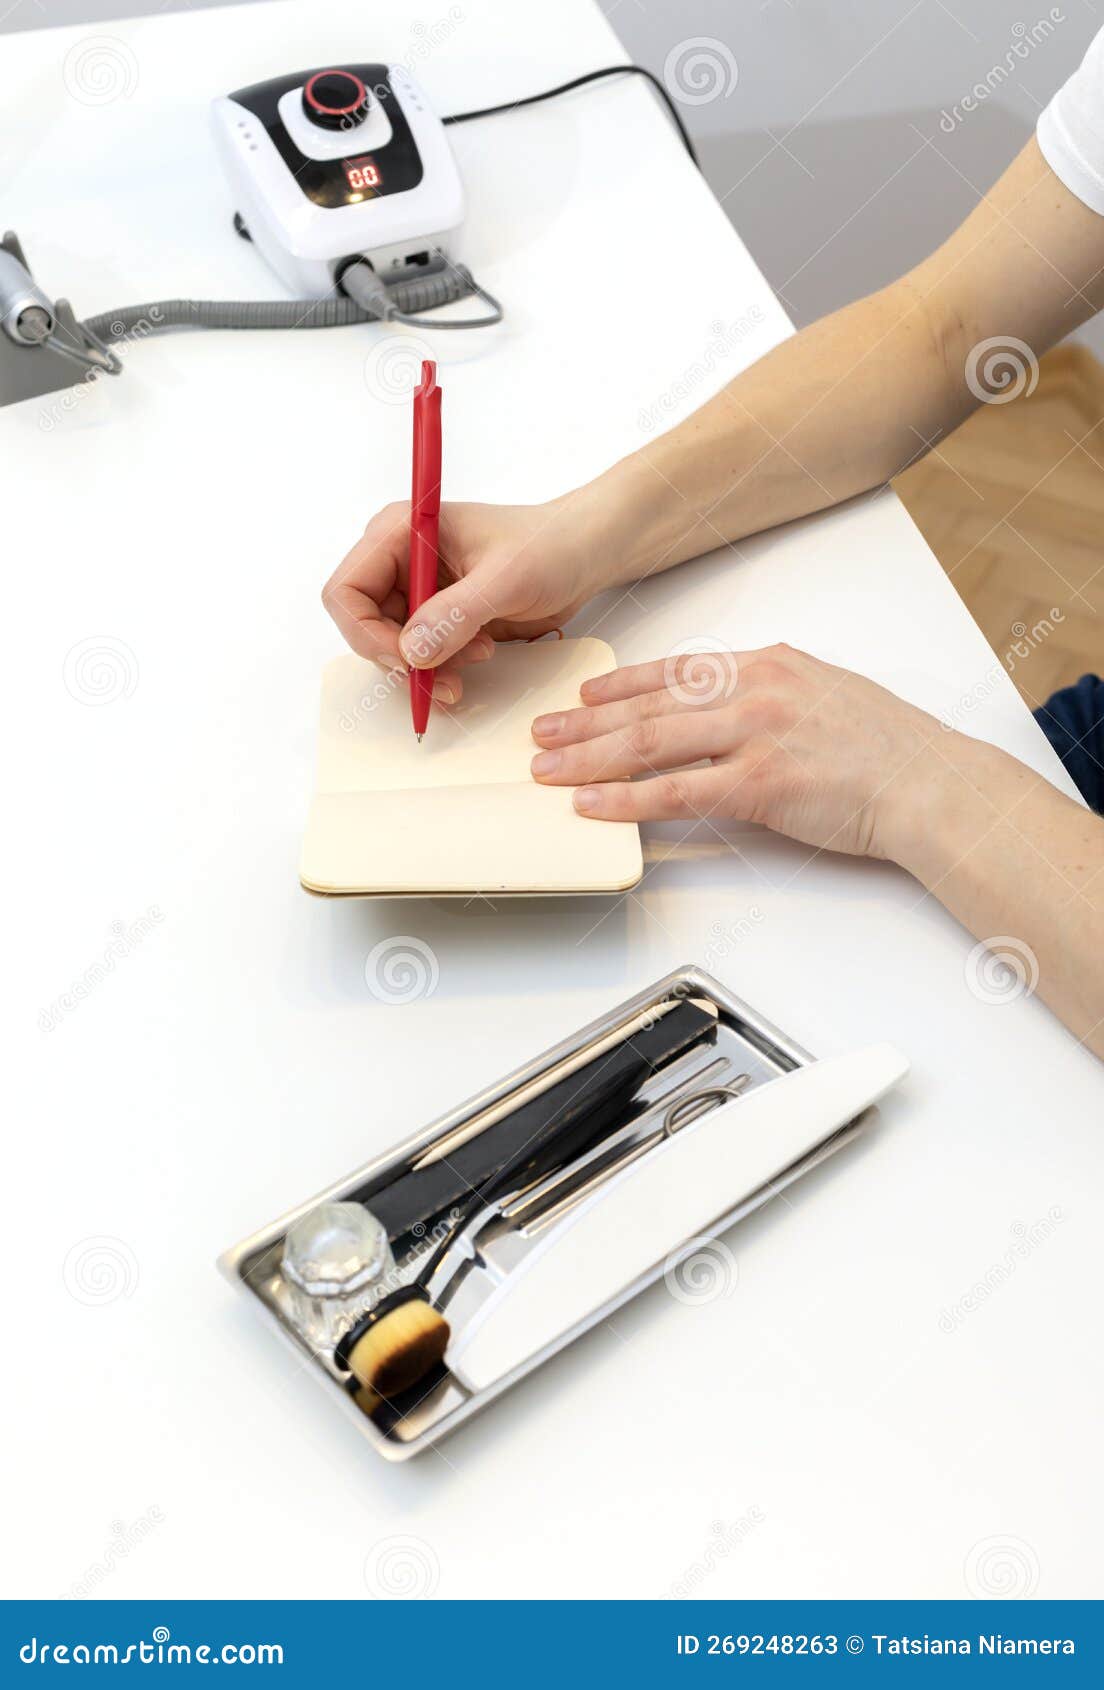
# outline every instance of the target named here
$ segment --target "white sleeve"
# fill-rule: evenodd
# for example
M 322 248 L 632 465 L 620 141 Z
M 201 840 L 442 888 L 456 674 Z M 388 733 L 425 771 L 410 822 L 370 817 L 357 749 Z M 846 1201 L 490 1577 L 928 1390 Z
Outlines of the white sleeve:
M 1104 32 L 1103 28 L 1093 40 L 1081 65 L 1057 93 L 1041 114 L 1037 126 L 1038 144 L 1050 167 L 1069 190 L 1094 211 L 1104 214 Z

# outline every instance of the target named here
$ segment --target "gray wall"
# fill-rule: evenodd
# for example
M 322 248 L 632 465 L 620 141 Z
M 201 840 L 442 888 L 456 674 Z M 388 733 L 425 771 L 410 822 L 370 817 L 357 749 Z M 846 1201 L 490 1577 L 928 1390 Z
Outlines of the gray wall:
M 802 323 L 892 278 L 929 251 L 963 217 L 1030 135 L 1040 109 L 1078 62 L 1104 19 L 1104 8 L 1076 0 L 1053 6 L 1041 0 L 765 0 L 601 0 L 632 56 L 672 82 L 681 77 L 693 102 L 683 105 L 712 185 L 795 320 Z M 982 98 L 962 104 L 978 83 L 985 85 Z
M 634 0 L 599 0 L 632 57 L 681 90 L 680 107 L 699 147 L 710 183 L 795 320 L 802 323 L 888 280 L 924 254 L 961 219 L 1026 139 L 1043 104 L 1075 66 L 1104 18 L 1104 5 L 1078 0 L 1050 6 L 1043 0 Z M 18 0 L 0 19 L 0 31 L 200 7 L 206 0 Z M 985 89 L 969 111 L 962 104 L 977 83 Z

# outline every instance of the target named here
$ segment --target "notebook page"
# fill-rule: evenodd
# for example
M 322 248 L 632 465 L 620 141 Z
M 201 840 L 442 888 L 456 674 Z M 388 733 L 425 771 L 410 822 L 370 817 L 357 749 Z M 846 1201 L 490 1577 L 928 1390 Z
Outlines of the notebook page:
M 405 677 L 391 678 L 370 663 L 352 654 L 336 658 L 324 669 L 317 782 L 319 793 L 531 782 L 530 763 L 537 749 L 529 731 L 535 715 L 577 707 L 582 681 L 614 667 L 613 652 L 604 642 L 590 638 L 501 646 L 490 661 L 464 668 L 464 702 L 451 712 L 435 700 L 424 740 L 419 744 L 411 726 L 409 691 Z

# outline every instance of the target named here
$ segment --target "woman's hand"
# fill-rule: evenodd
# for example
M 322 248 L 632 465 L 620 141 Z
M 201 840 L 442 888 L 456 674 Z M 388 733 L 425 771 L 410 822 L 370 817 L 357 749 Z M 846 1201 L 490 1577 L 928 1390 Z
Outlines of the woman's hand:
M 586 816 L 616 820 L 734 818 L 753 821 L 817 847 L 877 857 L 899 857 L 902 833 L 922 827 L 925 788 L 946 778 L 949 764 L 935 750 L 935 740 L 947 737 L 936 720 L 868 680 L 781 645 L 747 653 L 691 654 L 618 670 L 584 684 L 581 709 L 536 719 L 531 732 L 542 749 L 531 765 L 537 781 L 576 787 L 575 807 Z
M 908 870 L 981 941 L 966 958 L 966 982 L 985 1003 L 1039 992 L 1079 1039 L 1104 1059 L 1104 823 L 1027 766 L 994 746 L 942 728 L 935 719 L 867 680 L 783 645 L 741 654 L 689 655 L 618 671 L 584 684 L 582 708 L 534 722 L 533 737 L 544 749 L 532 762 L 537 780 L 576 787 L 574 805 L 586 816 L 614 819 L 735 818 L 757 822 L 816 847 L 892 859 Z
M 462 666 L 491 657 L 495 641 L 532 638 L 566 622 L 584 602 L 611 582 L 615 547 L 603 504 L 585 488 L 562 499 L 536 506 L 499 506 L 469 503 L 444 503 L 440 513 L 440 591 L 408 623 L 409 502 L 387 506 L 374 517 L 324 589 L 323 602 L 352 649 L 386 668 L 432 667 L 438 670 L 434 692 L 445 704 L 460 698 Z

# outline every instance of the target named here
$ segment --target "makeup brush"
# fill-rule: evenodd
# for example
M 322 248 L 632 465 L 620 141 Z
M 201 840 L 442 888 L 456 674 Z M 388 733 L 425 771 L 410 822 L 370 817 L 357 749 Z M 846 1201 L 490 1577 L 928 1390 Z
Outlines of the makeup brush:
M 354 1389 L 350 1392 L 352 1399 L 364 1414 L 371 1417 L 379 1406 L 382 1399 L 378 1394 L 357 1383 Z
M 469 1221 L 495 1207 L 497 1200 L 511 1192 L 531 1159 L 531 1147 L 525 1141 L 510 1160 L 470 1195 L 466 1203 L 454 1209 L 448 1228 L 412 1282 L 382 1298 L 353 1325 L 336 1346 L 333 1359 L 338 1367 L 351 1373 L 364 1389 L 381 1398 L 392 1398 L 424 1378 L 442 1360 L 451 1338 L 450 1324 L 431 1301 L 429 1286 L 439 1265 Z
M 463 1228 L 475 1217 L 550 1170 L 550 1162 L 578 1152 L 597 1128 L 606 1129 L 612 1103 L 619 1110 L 646 1079 L 692 1044 L 716 1035 L 716 1018 L 688 1001 L 666 1008 L 659 1023 L 645 1028 L 637 1021 L 622 1029 L 620 1045 L 604 1039 L 586 1067 L 563 1077 L 557 1086 L 518 1111 L 512 1127 L 522 1129 L 521 1142 L 477 1184 L 468 1180 L 468 1197 L 457 1201 L 456 1167 L 447 1155 L 409 1176 L 408 1180 L 447 1179 L 454 1204 L 449 1226 L 413 1281 L 376 1302 L 344 1335 L 334 1351 L 334 1363 L 380 1397 L 392 1397 L 421 1380 L 443 1358 L 451 1337 L 449 1323 L 433 1303 L 428 1288 L 439 1265 Z M 394 1224 L 386 1199 L 396 1208 L 394 1189 L 368 1198 L 378 1219 Z M 456 1148 L 457 1161 L 477 1145 Z M 618 1072 L 618 1064 L 628 1060 L 628 1074 Z
M 443 1357 L 452 1335 L 447 1320 L 433 1305 L 428 1288 L 438 1267 L 464 1227 L 483 1211 L 489 1212 L 501 1198 L 530 1182 L 534 1175 L 532 1142 L 526 1137 L 511 1157 L 454 1209 L 446 1231 L 412 1282 L 377 1301 L 344 1335 L 334 1350 L 335 1365 L 351 1374 L 365 1388 L 381 1397 L 392 1397 L 421 1380 Z M 565 1119 L 550 1124 L 549 1141 L 578 1126 L 578 1116 L 565 1110 Z
M 375 1407 L 381 1398 L 392 1398 L 420 1381 L 443 1361 L 451 1341 L 451 1325 L 434 1305 L 428 1287 L 467 1223 L 502 1212 L 502 1200 L 514 1198 L 518 1178 L 529 1157 L 525 1144 L 506 1167 L 502 1169 L 455 1214 L 446 1235 L 435 1248 L 413 1282 L 377 1302 L 343 1337 L 334 1351 L 335 1364 L 352 1374 L 360 1387 L 357 1397 L 366 1396 Z M 603 1178 L 618 1174 L 624 1162 L 631 1162 L 674 1132 L 695 1106 L 711 1106 L 740 1094 L 750 1077 L 742 1073 L 728 1084 L 694 1089 L 694 1080 L 673 1100 L 665 1097 L 663 1126 L 604 1170 Z M 562 1197 L 551 1212 L 570 1205 L 571 1199 Z
M 384 1298 L 347 1333 L 334 1352 L 335 1365 L 350 1372 L 363 1388 L 377 1399 L 392 1398 L 419 1381 L 443 1359 L 451 1337 L 450 1325 L 430 1301 L 425 1286 L 417 1280 Z

